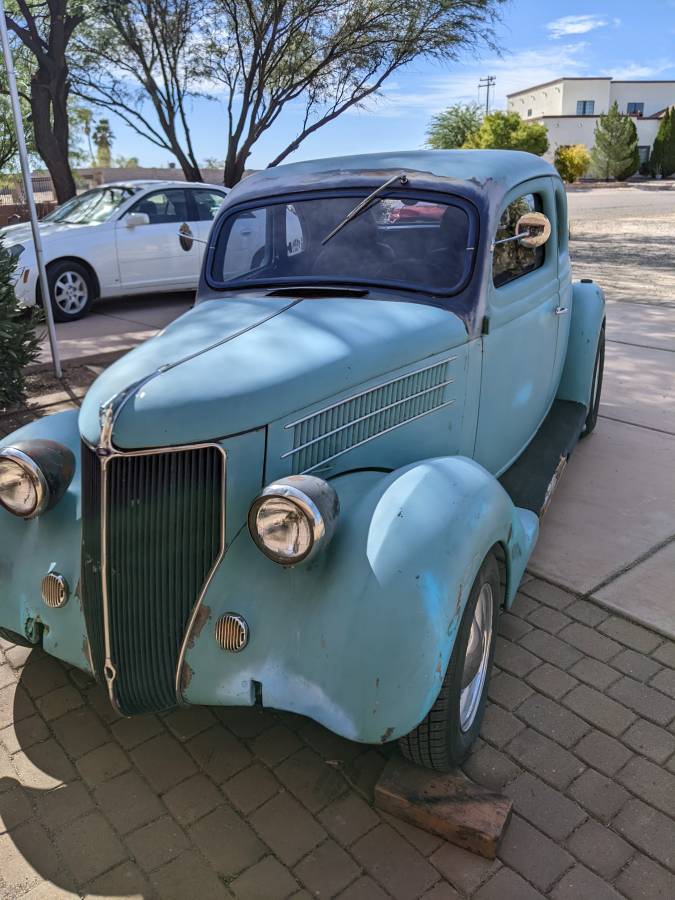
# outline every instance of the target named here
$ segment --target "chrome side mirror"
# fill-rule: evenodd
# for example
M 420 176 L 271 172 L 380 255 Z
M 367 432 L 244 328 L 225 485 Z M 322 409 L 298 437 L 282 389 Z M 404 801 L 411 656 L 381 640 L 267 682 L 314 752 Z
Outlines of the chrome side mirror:
M 527 248 L 537 248 L 544 245 L 549 239 L 551 234 L 551 224 L 548 218 L 543 213 L 534 211 L 525 214 L 520 217 L 516 224 L 516 235 L 521 245 Z
M 125 219 L 125 226 L 128 228 L 133 228 L 139 226 L 150 224 L 150 218 L 147 213 L 137 212 L 130 212 Z

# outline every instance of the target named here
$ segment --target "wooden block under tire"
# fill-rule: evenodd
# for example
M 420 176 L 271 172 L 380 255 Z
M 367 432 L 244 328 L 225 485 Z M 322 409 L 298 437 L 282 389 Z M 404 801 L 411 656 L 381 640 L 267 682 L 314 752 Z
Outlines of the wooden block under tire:
M 392 815 L 442 837 L 452 843 L 493 860 L 512 811 L 512 800 L 471 782 L 459 769 L 447 775 L 423 768 L 405 760 L 397 755 L 389 761 L 375 787 L 375 806 Z

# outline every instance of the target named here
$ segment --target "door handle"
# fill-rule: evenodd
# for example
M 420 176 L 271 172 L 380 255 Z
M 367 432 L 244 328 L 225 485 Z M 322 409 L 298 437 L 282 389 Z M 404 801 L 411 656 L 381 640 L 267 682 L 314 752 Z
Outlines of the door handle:
M 557 306 L 554 310 L 555 315 L 559 316 L 565 314 L 568 310 L 568 308 L 566 307 L 561 306 Z

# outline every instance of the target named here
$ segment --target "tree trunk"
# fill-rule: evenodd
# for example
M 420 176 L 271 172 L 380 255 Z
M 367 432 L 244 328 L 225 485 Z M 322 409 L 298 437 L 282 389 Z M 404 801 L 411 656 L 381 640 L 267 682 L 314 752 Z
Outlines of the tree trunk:
M 223 176 L 223 182 L 225 186 L 230 188 L 235 186 L 242 178 L 245 170 L 245 165 L 248 153 L 236 153 L 236 148 L 228 149 L 228 153 L 225 164 Z
M 68 157 L 68 146 L 69 128 L 67 112 L 68 86 L 65 75 L 56 84 L 50 79 L 48 74 L 38 70 L 31 83 L 31 110 L 37 151 L 45 163 L 50 174 L 58 203 L 63 203 L 76 194 L 76 188 Z

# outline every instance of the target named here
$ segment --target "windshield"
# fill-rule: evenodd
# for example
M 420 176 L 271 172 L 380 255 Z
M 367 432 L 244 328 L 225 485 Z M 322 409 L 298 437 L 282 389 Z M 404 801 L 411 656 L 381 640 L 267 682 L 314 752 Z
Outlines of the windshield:
M 82 194 L 73 198 L 57 208 L 43 218 L 42 222 L 59 222 L 69 224 L 95 224 L 108 221 L 118 208 L 139 190 L 137 188 L 115 186 L 95 189 Z
M 418 198 L 397 192 L 376 198 L 361 214 L 347 222 L 327 243 L 326 238 L 366 195 L 318 197 L 239 210 L 226 219 L 218 235 L 210 272 L 214 286 L 227 287 L 248 283 L 278 285 L 290 284 L 345 283 L 390 285 L 437 294 L 450 294 L 460 287 L 470 267 L 473 249 L 473 218 L 461 202 Z

